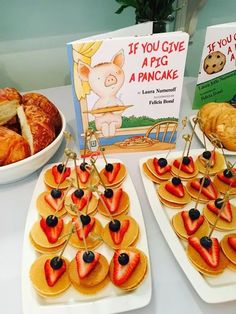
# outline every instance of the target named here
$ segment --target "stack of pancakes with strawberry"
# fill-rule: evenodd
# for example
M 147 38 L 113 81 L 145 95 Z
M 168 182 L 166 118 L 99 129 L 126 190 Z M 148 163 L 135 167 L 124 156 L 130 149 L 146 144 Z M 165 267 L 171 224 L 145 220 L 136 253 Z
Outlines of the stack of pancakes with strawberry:
M 204 152 L 198 156 L 195 163 L 201 173 L 205 173 L 208 162 L 209 162 L 209 166 L 208 170 L 209 175 L 213 175 L 220 171 L 223 168 L 224 164 L 224 159 L 223 155 L 214 149 L 213 151 L 204 150 Z
M 59 163 L 61 164 L 55 165 L 47 170 L 44 175 L 44 181 L 46 185 L 47 186 L 51 188 L 58 188 L 58 186 L 59 184 L 61 189 L 65 189 L 69 187 L 70 185 L 70 181 L 69 179 L 71 175 L 71 168 L 66 166 L 67 165 L 63 164 Z
M 165 181 L 169 180 L 172 176 L 171 171 L 171 167 L 168 163 L 166 158 L 159 158 L 154 157 L 147 160 L 143 165 L 143 170 L 146 176 L 155 183 L 158 184 L 164 181 Z
M 100 175 L 101 179 L 105 185 L 107 187 L 112 188 L 116 188 L 120 186 L 124 180 L 126 176 L 127 173 L 126 168 L 123 164 L 118 162 L 119 163 L 106 163 L 105 167 L 101 170 Z
M 229 263 L 228 264 L 228 268 L 232 269 L 230 270 L 236 271 L 236 233 L 231 233 L 224 236 L 220 243 L 222 249 L 225 255 L 228 259 Z
M 174 176 L 179 176 L 181 179 L 186 180 L 190 179 L 197 176 L 198 172 L 198 169 L 195 162 L 191 156 L 186 155 L 186 156 L 178 158 L 173 161 L 171 171 Z
M 95 186 L 99 184 L 99 178 L 96 173 L 91 174 L 92 166 L 90 165 L 84 160 L 81 164 L 75 167 L 72 172 L 72 179 L 73 177 L 75 187 L 77 187 L 77 183 L 76 177 L 77 177 L 79 181 L 79 185 L 82 189 L 87 188 L 90 184 L 93 186 Z
M 215 176 L 213 181 L 217 187 L 220 193 L 225 194 L 229 189 L 231 195 L 235 195 L 236 193 L 236 168 L 231 167 L 230 169 L 228 168 L 222 170 L 218 172 L 217 173 Z

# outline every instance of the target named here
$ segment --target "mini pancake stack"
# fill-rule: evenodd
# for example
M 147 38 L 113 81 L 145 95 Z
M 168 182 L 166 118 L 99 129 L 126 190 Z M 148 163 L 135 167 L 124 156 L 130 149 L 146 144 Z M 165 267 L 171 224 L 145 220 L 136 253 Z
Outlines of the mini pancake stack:
M 214 180 L 213 181 L 216 186 L 217 184 L 217 187 L 220 193 L 224 194 L 229 190 L 231 195 L 235 195 L 236 193 L 236 168 L 229 169 L 227 168 L 225 169 L 220 171 L 214 176 Z
M 83 161 L 80 165 L 76 166 L 72 171 L 71 177 L 72 177 L 74 184 L 75 187 L 77 187 L 77 180 L 78 178 L 80 188 L 85 189 L 83 188 L 87 188 L 90 185 L 95 186 L 99 184 L 99 178 L 96 173 L 91 174 L 92 167 L 87 162 Z
M 196 177 L 198 173 L 198 168 L 195 162 L 191 156 L 183 156 L 185 157 L 181 157 L 174 160 L 172 164 L 171 171 L 174 177 L 175 176 L 179 176 L 182 180 L 187 180 Z
M 113 189 L 118 187 L 121 185 L 125 178 L 127 173 L 126 168 L 123 163 L 106 163 L 105 168 L 104 168 L 100 171 L 100 175 L 101 179 L 106 187 L 111 188 Z
M 211 151 L 212 152 L 205 150 L 202 154 L 198 156 L 195 163 L 199 170 L 199 172 L 203 173 L 203 175 L 206 171 L 206 166 L 209 159 L 210 159 L 209 175 L 213 175 L 220 171 L 223 168 L 224 164 L 224 158 L 222 154 L 215 150 Z
M 196 200 L 198 197 L 200 189 L 202 190 L 201 191 L 199 199 L 200 202 L 205 203 L 211 200 L 215 200 L 219 195 L 218 191 L 215 185 L 209 176 L 205 177 L 205 176 L 201 178 L 196 178 L 192 179 L 187 182 L 186 188 L 191 197 Z M 202 188 L 203 189 L 201 189 L 202 181 L 204 181 Z
M 157 184 L 161 183 L 161 182 L 169 180 L 172 176 L 171 171 L 171 166 L 169 165 L 168 164 L 166 159 L 164 158 L 159 158 L 154 157 L 147 160 L 143 165 L 143 171 L 146 176 L 152 181 Z
M 222 249 L 225 255 L 228 259 L 229 261 L 228 268 L 229 268 L 234 271 L 236 271 L 236 233 L 231 233 L 224 236 L 220 243 Z
M 44 181 L 46 185 L 47 186 L 53 189 L 54 188 L 58 188 L 58 185 L 60 185 L 60 189 L 65 189 L 69 187 L 71 183 L 69 179 L 71 175 L 71 168 L 66 166 L 65 164 L 57 164 L 59 165 L 55 165 L 51 168 L 46 171 L 44 175 Z

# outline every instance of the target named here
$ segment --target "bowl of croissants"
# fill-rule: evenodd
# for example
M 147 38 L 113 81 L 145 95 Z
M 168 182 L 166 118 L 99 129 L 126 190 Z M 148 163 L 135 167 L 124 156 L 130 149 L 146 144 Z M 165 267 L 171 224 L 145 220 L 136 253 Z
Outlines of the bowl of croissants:
M 52 157 L 59 147 L 62 141 L 66 123 L 63 115 L 51 101 L 43 95 L 36 93 L 26 93 L 22 96 L 15 88 L 0 88 L 0 184 L 5 184 L 19 180 L 34 172 L 46 163 Z

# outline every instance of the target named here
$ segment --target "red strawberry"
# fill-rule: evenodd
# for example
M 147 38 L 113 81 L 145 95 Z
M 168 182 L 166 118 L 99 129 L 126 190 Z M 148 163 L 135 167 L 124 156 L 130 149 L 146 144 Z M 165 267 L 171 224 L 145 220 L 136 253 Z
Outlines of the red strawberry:
M 123 221 L 119 230 L 115 232 L 110 230 L 110 233 L 113 241 L 116 245 L 120 244 L 123 240 L 124 236 L 127 231 L 129 227 L 130 221 L 127 219 L 123 220 Z
M 76 171 L 80 181 L 85 184 L 85 182 L 86 184 L 90 176 L 90 172 L 86 169 L 85 170 L 81 170 L 80 166 L 77 166 L 76 169 Z
M 70 176 L 71 172 L 71 169 L 68 167 L 66 167 L 64 171 L 61 174 L 58 170 L 56 164 L 54 167 L 53 165 L 51 172 L 52 170 L 52 174 L 54 178 L 54 180 L 56 183 L 57 184 L 64 182 L 66 178 Z
M 75 222 L 75 225 L 78 238 L 82 241 L 83 239 L 83 232 L 86 239 L 87 238 L 90 232 L 93 228 L 95 223 L 95 219 L 96 218 L 92 217 L 89 224 L 83 226 L 83 229 L 81 229 L 80 224 L 77 222 L 76 222 L 78 218 L 74 217 L 73 216 L 72 221 Z
M 210 152 L 211 154 L 211 156 L 209 160 L 205 159 L 201 154 L 199 157 L 200 162 L 205 166 L 208 164 L 206 163 L 210 161 L 210 167 L 214 167 L 214 166 L 216 162 L 216 152 L 214 150 Z
M 209 266 L 214 268 L 218 266 L 219 265 L 220 257 L 220 246 L 218 241 L 217 238 L 211 238 L 212 242 L 212 244 L 211 248 L 207 249 L 201 245 L 200 240 L 199 238 L 195 237 L 189 237 L 188 240 L 189 244 L 198 252 L 203 259 Z
M 114 263 L 114 267 L 113 280 L 116 285 L 121 285 L 127 280 L 128 280 L 137 266 L 140 260 L 140 253 L 127 250 L 119 250 L 115 251 L 113 259 Z M 118 259 L 120 255 L 120 254 L 124 253 L 128 255 L 129 259 L 128 263 L 126 265 L 122 265 L 120 264 Z
M 228 243 L 236 252 L 236 237 L 229 236 L 228 239 Z
M 94 252 L 94 259 L 93 261 L 89 263 L 84 261 L 83 258 L 83 253 L 84 255 L 85 251 L 78 251 L 75 258 L 77 267 L 77 270 L 78 274 L 81 279 L 85 278 L 95 267 L 99 259 L 100 255 L 100 253 Z
M 61 190 L 61 197 L 57 198 L 53 198 L 50 192 L 49 194 L 48 194 L 44 196 L 45 201 L 47 202 L 50 207 L 56 211 L 60 211 L 63 207 L 64 206 L 64 202 L 63 202 L 61 203 L 61 202 L 62 198 L 63 200 L 64 194 Z M 60 206 L 58 209 L 60 202 L 61 204 Z
M 58 218 L 58 222 L 56 226 L 52 227 L 48 226 L 45 218 L 41 218 L 40 223 L 40 225 L 46 236 L 49 242 L 53 244 L 56 243 L 59 237 L 60 236 L 63 229 L 64 223 L 63 219 Z
M 156 174 L 162 175 L 168 172 L 170 172 L 171 168 L 171 166 L 167 164 L 165 167 L 163 167 L 159 166 L 158 161 L 159 160 L 155 157 L 153 160 L 153 164 L 156 172 L 158 173 Z
M 184 197 L 185 194 L 183 184 L 181 183 L 177 185 L 174 185 L 174 184 L 170 182 L 165 184 L 165 189 L 170 193 L 176 196 L 177 197 L 181 198 Z
M 217 173 L 217 177 L 220 178 L 218 179 L 228 185 L 231 185 L 231 187 L 236 187 L 236 178 L 234 177 L 229 178 L 224 175 L 223 171 L 219 173 Z M 236 168 L 234 168 L 231 170 L 235 175 L 236 173 Z
M 92 196 L 92 192 L 90 191 L 86 191 L 85 193 L 84 191 L 84 196 L 80 198 L 76 197 L 74 193 L 71 194 L 71 198 L 74 204 L 76 204 L 79 211 L 81 211 L 87 204 L 87 202 L 89 202 Z
M 218 193 L 215 187 L 212 182 L 206 187 L 202 187 L 201 193 L 205 196 L 210 200 L 215 200 L 217 198 L 218 194 Z M 192 188 L 198 191 L 200 190 L 201 183 L 200 183 L 199 179 L 198 179 L 191 181 L 191 183 L 190 184 Z
M 190 161 L 188 165 L 185 165 L 183 162 L 181 166 L 181 171 L 186 172 L 184 173 L 190 174 L 194 173 L 195 169 L 194 163 L 192 158 L 193 157 L 189 156 Z M 173 164 L 175 167 L 179 169 L 181 161 L 180 159 L 175 159 L 177 160 L 174 160 Z
M 114 181 L 120 170 L 121 166 L 121 164 L 119 163 L 114 163 L 113 166 L 113 170 L 111 171 L 104 170 L 104 174 L 107 178 L 109 183 L 115 182 Z
M 182 211 L 181 214 L 186 231 L 188 235 L 191 235 L 195 233 L 200 227 L 203 223 L 204 222 L 204 218 L 201 214 L 198 219 L 192 220 L 189 216 L 189 212 L 187 211 Z
M 113 191 L 113 196 L 110 198 L 105 197 L 105 196 L 103 193 L 101 196 L 104 202 L 111 213 L 114 213 L 119 207 L 120 202 L 123 192 L 122 188 L 120 188 L 115 191 Z
M 56 283 L 64 273 L 66 270 L 66 264 L 64 260 L 62 259 L 63 262 L 61 267 L 58 269 L 53 269 L 50 264 L 51 259 L 47 259 L 44 265 L 44 270 L 47 283 L 50 287 L 54 286 Z
M 229 202 L 227 202 L 224 208 L 222 212 L 221 210 L 220 218 L 221 218 L 226 221 L 229 222 L 231 222 L 233 218 L 232 215 L 232 211 L 231 206 Z M 214 213 L 218 216 L 220 209 L 217 208 L 214 204 L 214 202 L 209 202 L 207 205 L 207 207 L 210 211 Z

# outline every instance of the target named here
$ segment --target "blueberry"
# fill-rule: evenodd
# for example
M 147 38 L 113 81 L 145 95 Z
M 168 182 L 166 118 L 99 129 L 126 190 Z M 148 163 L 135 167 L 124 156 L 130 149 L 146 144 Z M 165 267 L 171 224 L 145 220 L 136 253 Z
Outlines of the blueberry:
M 226 178 L 232 178 L 233 174 L 232 174 L 231 170 L 227 169 L 225 169 L 223 173 Z
M 110 221 L 109 225 L 109 229 L 114 232 L 116 232 L 120 230 L 120 225 L 121 227 L 120 221 L 116 219 L 113 220 L 115 221 Z
M 166 166 L 167 164 L 167 160 L 165 158 L 162 158 L 158 159 L 158 165 L 162 168 Z
M 203 236 L 200 240 L 201 245 L 205 248 L 207 249 L 211 248 L 212 244 L 212 242 L 211 238 L 210 238 L 207 236 Z
M 173 177 L 172 180 L 173 185 L 178 186 L 180 183 L 181 185 L 181 179 L 177 177 Z
M 46 222 L 47 226 L 50 227 L 55 227 L 58 223 L 58 218 L 54 215 L 49 215 L 48 217 L 47 215 Z
M 199 218 L 200 216 L 200 214 L 199 210 L 198 210 L 194 208 L 193 208 L 189 210 L 189 216 L 191 220 L 195 220 Z
M 61 173 L 64 171 L 64 165 L 63 164 L 59 164 L 57 167 L 58 172 Z
M 211 157 L 211 152 L 206 150 L 207 151 L 204 151 L 202 155 L 205 159 L 209 160 Z
M 56 256 L 57 257 L 52 258 L 50 262 L 50 266 L 55 270 L 57 270 L 61 268 L 63 264 L 63 260 L 60 258 Z
M 118 261 L 120 265 L 124 265 L 128 264 L 129 260 L 129 258 L 128 254 L 124 253 L 121 253 L 118 258 Z
M 106 198 L 112 198 L 113 194 L 113 190 L 108 188 L 108 189 L 105 190 L 104 195 Z
M 84 193 L 85 192 L 81 189 L 78 189 L 74 191 L 74 195 L 78 198 L 81 199 L 83 197 Z
M 206 178 L 203 177 L 201 178 L 200 179 L 200 183 L 201 185 L 203 178 L 204 180 L 203 187 L 206 188 L 210 185 L 211 181 L 210 179 L 205 177 Z
M 89 224 L 91 220 L 90 216 L 88 215 L 81 215 L 80 218 L 83 225 L 84 226 Z
M 183 159 L 183 164 L 185 165 L 189 165 L 190 161 L 190 158 L 188 156 L 184 156 Z
M 215 206 L 219 209 L 221 209 L 223 205 L 223 199 L 221 198 L 217 198 L 214 203 Z
M 105 168 L 107 172 L 112 172 L 113 170 L 113 165 L 111 163 L 107 163 L 109 164 L 106 164 Z
M 86 165 L 87 167 L 88 163 L 84 162 L 80 164 L 80 168 L 82 171 L 86 171 Z
M 60 198 L 62 193 L 61 192 L 59 189 L 52 189 L 50 195 L 51 193 L 51 196 L 55 199 Z
M 95 257 L 94 253 L 91 251 L 87 251 L 83 253 L 83 258 L 84 262 L 88 263 L 92 263 Z

